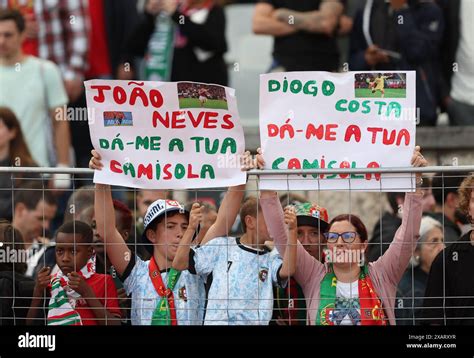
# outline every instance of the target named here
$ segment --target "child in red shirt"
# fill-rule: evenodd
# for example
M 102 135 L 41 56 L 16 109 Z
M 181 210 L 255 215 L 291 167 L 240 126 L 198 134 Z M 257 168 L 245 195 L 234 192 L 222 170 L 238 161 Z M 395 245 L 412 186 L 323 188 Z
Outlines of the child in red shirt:
M 65 223 L 59 228 L 56 235 L 56 261 L 60 271 L 54 275 L 50 275 L 51 269 L 47 266 L 38 273 L 32 302 L 28 316 L 29 324 L 37 316 L 38 310 L 42 303 L 46 287 L 51 297 L 49 301 L 48 312 L 48 325 L 119 325 L 121 313 L 118 301 L 116 288 L 111 275 L 97 274 L 95 270 L 95 259 L 93 247 L 93 232 L 89 225 L 79 221 Z

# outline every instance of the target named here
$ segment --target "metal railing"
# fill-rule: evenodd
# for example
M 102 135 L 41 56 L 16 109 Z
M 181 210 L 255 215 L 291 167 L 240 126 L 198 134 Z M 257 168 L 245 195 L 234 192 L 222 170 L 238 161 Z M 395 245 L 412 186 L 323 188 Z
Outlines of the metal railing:
M 307 180 L 314 180 L 309 176 L 316 175 L 339 174 L 406 174 L 411 176 L 416 173 L 441 175 L 441 187 L 426 186 L 426 190 L 441 189 L 445 199 L 445 190 L 450 189 L 444 185 L 444 178 L 448 178 L 461 172 L 466 176 L 474 174 L 474 165 L 466 165 L 464 166 L 434 166 L 419 168 L 408 167 L 404 168 L 323 169 L 297 170 L 252 170 L 248 172 L 249 181 L 246 193 L 259 194 L 258 180 L 261 175 L 270 176 L 287 176 L 288 180 L 292 180 L 296 175 L 308 175 Z M 22 186 L 16 184 L 16 179 L 20 178 L 24 180 L 44 181 L 54 174 L 71 174 L 72 187 L 62 191 L 66 193 L 75 192 L 78 185 L 83 181 L 90 181 L 93 174 L 93 170 L 82 168 L 0 167 L 0 175 L 9 176 L 11 180 L 11 186 L 0 189 L 0 191 L 11 191 L 12 202 L 14 198 L 14 191 L 22 191 Z M 383 192 L 373 193 L 353 192 L 345 193 L 334 193 L 315 190 L 313 191 L 304 191 L 303 195 L 310 203 L 315 201 L 324 206 L 331 201 L 341 204 L 340 210 L 335 212 L 348 212 L 352 214 L 356 210 L 359 202 L 355 199 L 357 195 L 367 195 L 369 201 L 373 201 L 375 207 L 376 218 L 381 232 L 383 231 L 384 197 Z M 395 309 L 401 311 L 410 310 L 410 317 L 402 316 L 397 319 L 398 323 L 418 324 L 427 318 L 418 317 L 413 313 L 418 303 L 426 297 L 415 294 L 414 280 L 415 266 L 408 266 L 407 274 L 412 276 L 411 297 L 389 297 L 395 301 Z M 439 319 L 446 324 L 453 319 L 461 320 L 465 319 L 474 320 L 474 314 L 461 317 L 453 317 L 446 314 L 447 310 L 463 309 L 467 312 L 474 312 L 474 305 L 458 307 L 447 302 L 453 299 L 469 299 L 474 303 L 474 296 L 466 296 L 448 297 L 444 293 L 440 298 L 444 304 L 438 308 L 444 313 L 439 317 L 431 317 Z M 138 219 L 136 200 L 138 189 L 121 188 L 116 191 L 129 193 L 129 197 L 124 197 L 126 201 L 133 201 L 129 206 L 132 210 L 134 219 Z M 0 300 L 12 300 L 15 310 L 25 310 L 29 307 L 15 305 L 15 301 L 25 302 L 32 297 L 6 296 L 0 291 Z M 174 191 L 188 194 L 181 196 L 181 200 L 191 202 L 198 199 L 200 190 L 189 189 L 185 191 Z M 134 241 L 130 243 L 136 249 L 145 244 L 139 241 L 139 234 L 135 225 Z M 0 320 L 10 319 L 15 324 L 21 324 L 25 322 L 14 314 L 10 317 L 0 317 Z M 384 241 L 381 233 L 380 242 L 369 242 L 369 246 L 374 245 L 380 248 L 380 254 L 384 251 Z M 292 302 L 299 308 L 303 298 L 295 298 Z M 286 190 L 287 202 L 281 205 L 290 204 L 289 196 L 293 193 Z M 446 264 L 443 258 L 443 277 L 446 277 Z M 446 225 L 444 216 L 442 216 L 441 223 L 444 232 Z M 320 255 L 324 248 L 324 244 L 317 244 Z M 44 185 L 40 190 L 44 191 L 53 190 Z M 210 189 L 211 192 L 221 192 L 221 189 Z M 445 240 L 447 246 L 456 242 Z M 441 206 L 441 211 L 444 211 L 444 202 Z M 28 179 L 28 174 L 36 175 Z M 444 281 L 442 289 L 446 289 Z M 404 307 L 408 301 L 409 307 Z M 340 178 L 339 180 L 352 180 Z M 347 207 L 347 203 L 349 210 L 343 210 Z M 48 310 L 46 305 L 43 310 Z M 279 309 L 275 307 L 275 313 Z M 271 322 L 275 322 L 273 317 Z M 363 221 L 367 218 L 362 217 Z M 130 311 L 130 307 L 126 308 Z M 255 322 L 247 322 L 251 324 Z

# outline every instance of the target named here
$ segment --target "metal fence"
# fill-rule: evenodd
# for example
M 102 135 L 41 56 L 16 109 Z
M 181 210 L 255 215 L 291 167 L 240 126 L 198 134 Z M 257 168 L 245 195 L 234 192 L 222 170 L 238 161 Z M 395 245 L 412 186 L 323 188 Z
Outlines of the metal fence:
M 259 177 L 263 175 L 286 176 L 288 182 L 295 179 L 294 174 L 305 174 L 305 180 L 321 180 L 318 175 L 333 174 L 349 174 L 348 178 L 338 180 L 351 182 L 351 174 L 401 174 L 413 178 L 415 173 L 421 173 L 425 179 L 423 203 L 433 212 L 423 213 L 439 220 L 442 237 L 435 237 L 436 241 L 425 241 L 412 249 L 411 258 L 402 277 L 394 278 L 392 296 L 384 296 L 382 302 L 385 312 L 393 305 L 397 324 L 474 324 L 474 287 L 456 286 L 461 280 L 452 280 L 453 275 L 463 279 L 472 274 L 473 261 L 465 262 L 472 254 L 473 242 L 458 240 L 462 235 L 469 232 L 474 224 L 452 207 L 458 199 L 456 192 L 459 185 L 452 185 L 474 173 L 474 166 L 460 166 L 454 167 L 434 166 L 423 168 L 323 169 L 305 170 L 255 170 L 248 172 L 246 194 L 260 198 Z M 30 229 L 34 220 L 41 240 L 35 237 L 24 238 L 28 248 L 24 248 L 13 230 L 7 233 L 7 225 L 4 221 L 0 245 L 0 298 L 1 302 L 0 321 L 3 325 L 24 325 L 32 301 L 36 276 L 40 268 L 55 261 L 55 230 L 66 220 L 82 220 L 97 230 L 93 209 L 95 189 L 92 185 L 92 170 L 72 168 L 28 168 L 0 167 L 0 179 L 9 186 L 0 187 L 3 202 L 9 201 L 10 215 L 6 215 L 23 236 L 31 235 Z M 195 320 L 182 318 L 184 324 L 201 324 L 226 323 L 220 320 L 212 323 L 209 312 L 223 310 L 225 314 L 213 314 L 217 317 L 233 317 L 231 324 L 305 324 L 308 316 L 313 324 L 316 313 L 312 311 L 311 301 L 321 297 L 304 297 L 301 290 L 306 283 L 291 279 L 284 288 L 273 287 L 270 294 L 261 273 L 272 275 L 271 268 L 255 273 L 254 281 L 248 284 L 258 290 L 246 296 L 243 289 L 241 297 L 231 291 L 233 286 L 242 288 L 229 273 L 230 265 L 227 271 L 210 270 L 215 277 L 203 274 L 198 282 L 199 297 L 190 297 L 191 289 L 176 292 L 177 310 L 200 310 L 201 314 Z M 395 197 L 398 212 L 389 210 L 386 194 L 381 191 L 371 193 L 356 190 L 340 191 L 292 191 L 278 192 L 282 207 L 301 204 L 302 200 L 329 208 L 329 220 L 340 214 L 358 215 L 366 224 L 370 240 L 364 257 L 365 261 L 379 259 L 389 247 L 403 215 L 402 196 Z M 149 256 L 145 248 L 149 245 L 141 237 L 143 229 L 143 205 L 140 201 L 144 195 L 141 190 L 113 187 L 113 196 L 131 210 L 130 228 L 117 228 L 127 232 L 125 239 L 129 249 L 146 263 Z M 214 213 L 208 219 L 207 227 L 211 224 L 227 189 L 211 189 L 162 192 L 153 197 L 173 198 L 187 205 L 195 201 L 212 202 L 206 209 Z M 144 292 L 138 294 L 128 285 L 130 296 L 121 291 L 122 324 L 138 323 L 136 315 L 150 316 L 145 310 L 153 310 L 158 301 Z M 354 293 L 354 297 L 340 304 L 355 304 L 349 308 L 335 308 L 332 312 L 335 324 L 360 324 L 361 300 L 365 298 Z M 439 295 L 425 295 L 431 264 L 435 258 L 429 252 L 435 247 L 440 251 L 439 245 L 447 246 L 439 256 L 441 271 L 433 273 L 440 275 L 437 282 Z M 308 240 L 308 234 L 298 231 L 298 241 L 304 241 L 305 252 L 320 260 L 327 259 L 328 247 L 325 240 Z M 40 191 L 43 205 L 30 208 L 17 205 L 18 193 L 23 193 L 23 199 Z M 56 189 L 50 186 L 51 177 L 58 174 L 69 174 L 71 186 L 67 189 Z M 49 300 L 43 299 L 40 316 L 32 318 L 31 323 L 41 325 L 46 324 Z M 117 287 L 123 288 L 123 283 L 114 271 L 108 271 L 108 256 L 103 254 L 101 271 L 111 273 Z M 242 230 L 239 220 L 228 223 L 229 237 L 241 238 Z M 221 245 L 218 249 L 230 255 L 231 241 L 211 241 L 205 245 Z M 225 282 L 227 297 L 220 297 L 214 286 L 220 281 Z M 434 192 L 441 200 L 437 207 L 426 202 Z M 117 218 L 123 223 L 126 209 L 115 207 Z M 114 245 L 96 235 L 95 246 Z M 48 193 L 52 193 L 56 201 L 51 209 L 47 204 Z M 270 239 L 266 244 L 271 255 L 278 255 Z M 237 314 L 239 310 L 254 310 L 256 314 L 246 316 Z M 32 271 L 30 266 L 33 256 L 36 261 L 36 269 Z M 470 273 L 457 271 L 460 267 L 471 268 Z M 257 210 L 257 233 L 261 232 L 258 228 L 261 211 Z M 301 257 L 297 256 L 297 273 L 300 268 Z M 194 300 L 199 301 L 195 306 L 186 303 Z M 15 221 L 15 214 L 22 218 L 21 222 Z M 216 274 L 228 275 L 224 278 L 216 278 Z M 98 297 L 104 303 L 108 297 L 102 297 Z M 451 231 L 458 233 L 455 240 Z M 149 275 L 145 269 L 140 275 Z M 108 317 L 94 319 L 99 321 Z

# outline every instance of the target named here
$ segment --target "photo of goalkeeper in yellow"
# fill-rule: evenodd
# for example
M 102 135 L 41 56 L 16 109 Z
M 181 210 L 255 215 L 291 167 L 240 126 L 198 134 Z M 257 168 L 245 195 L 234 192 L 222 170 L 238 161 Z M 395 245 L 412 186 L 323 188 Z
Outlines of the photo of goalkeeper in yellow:
M 366 72 L 364 73 L 356 73 L 354 82 L 355 92 L 355 97 L 360 98 L 406 98 L 406 73 L 374 73 Z
M 385 83 L 384 81 L 387 79 L 393 77 L 391 76 L 383 76 L 380 72 L 375 79 L 374 80 L 374 81 L 369 83 L 369 88 L 372 88 L 372 93 L 375 94 L 377 90 L 381 92 L 381 97 L 384 98 L 385 96 L 385 91 L 384 87 Z

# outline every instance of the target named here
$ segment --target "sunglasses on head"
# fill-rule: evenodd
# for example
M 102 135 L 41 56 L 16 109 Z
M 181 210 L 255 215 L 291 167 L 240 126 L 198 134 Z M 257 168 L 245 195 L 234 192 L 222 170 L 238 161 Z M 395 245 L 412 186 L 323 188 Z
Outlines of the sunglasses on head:
M 324 235 L 328 243 L 335 243 L 337 242 L 339 237 L 343 237 L 342 238 L 345 243 L 352 243 L 355 239 L 358 233 L 354 232 L 346 232 L 340 233 L 332 232 L 328 232 L 324 234 Z

